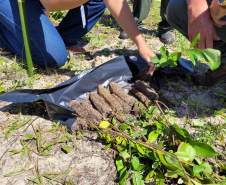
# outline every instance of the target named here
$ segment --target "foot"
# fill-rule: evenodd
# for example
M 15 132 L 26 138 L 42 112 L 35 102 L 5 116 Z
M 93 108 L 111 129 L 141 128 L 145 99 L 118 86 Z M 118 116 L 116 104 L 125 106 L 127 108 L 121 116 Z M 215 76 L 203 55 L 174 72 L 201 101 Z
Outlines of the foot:
M 174 38 L 172 32 L 171 31 L 167 31 L 167 32 L 160 34 L 159 38 L 162 43 L 167 44 L 172 44 L 174 42 Z
M 81 54 L 86 52 L 86 51 L 83 47 L 77 46 L 73 46 L 75 47 L 69 47 L 68 46 L 67 51 L 71 52 L 76 55 L 77 54 Z
M 128 39 L 129 38 L 127 34 L 123 31 L 121 31 L 119 37 L 121 39 Z
M 2 56 L 11 54 L 11 52 L 4 49 L 1 49 L 0 47 L 0 55 L 2 55 Z
M 209 69 L 206 73 L 202 72 L 200 73 L 196 73 L 194 76 L 197 83 L 205 86 L 213 86 L 218 83 L 226 79 L 226 64 L 221 64 L 216 70 L 212 71 Z

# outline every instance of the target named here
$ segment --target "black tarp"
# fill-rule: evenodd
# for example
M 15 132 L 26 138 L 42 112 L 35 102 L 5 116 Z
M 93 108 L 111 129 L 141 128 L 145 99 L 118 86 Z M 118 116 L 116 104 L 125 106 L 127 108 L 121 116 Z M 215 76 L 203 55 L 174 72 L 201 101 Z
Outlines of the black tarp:
M 108 87 L 109 82 L 112 81 L 124 86 L 124 88 L 133 85 L 132 81 L 134 76 L 147 66 L 147 63 L 140 57 L 122 57 L 122 56 L 113 59 L 99 66 L 83 72 L 55 87 L 50 89 L 36 90 L 17 90 L 6 93 L 0 96 L 0 100 L 10 102 L 24 103 L 27 102 L 34 102 L 39 100 L 43 100 L 45 104 L 47 112 L 51 120 L 56 122 L 60 121 L 61 123 L 67 125 L 69 129 L 77 118 L 72 114 L 73 110 L 68 107 L 68 103 L 72 100 L 82 101 L 87 96 L 89 92 L 97 90 L 97 86 L 100 84 L 105 87 Z M 185 60 L 179 59 L 178 66 L 173 68 L 168 67 L 158 70 L 165 74 L 173 74 L 175 75 L 188 74 L 192 75 L 194 72 L 191 66 L 191 62 Z

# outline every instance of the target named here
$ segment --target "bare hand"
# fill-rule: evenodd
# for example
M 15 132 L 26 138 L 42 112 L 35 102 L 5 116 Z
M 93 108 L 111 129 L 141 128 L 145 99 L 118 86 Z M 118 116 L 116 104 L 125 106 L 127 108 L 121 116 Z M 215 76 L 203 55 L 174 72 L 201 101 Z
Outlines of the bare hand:
M 140 47 L 138 47 L 139 52 L 142 58 L 147 61 L 147 62 L 150 67 L 148 73 L 152 76 L 155 70 L 155 64 L 151 62 L 150 63 L 150 59 L 154 56 L 156 56 L 154 52 L 145 44 L 144 46 Z
M 218 37 L 214 28 L 214 24 L 212 20 L 210 15 L 208 6 L 206 2 L 207 1 L 202 1 L 202 3 L 200 3 L 196 1 L 198 3 L 193 3 L 188 6 L 188 33 L 190 42 L 192 42 L 198 34 L 199 32 L 200 34 L 200 40 L 198 44 L 194 47 L 201 49 L 209 48 L 213 48 L 213 40 L 220 40 L 220 38 Z
M 223 26 L 221 25 L 226 25 L 226 21 L 218 20 L 221 18 L 225 16 L 226 14 L 226 9 L 222 8 L 219 4 L 218 0 L 213 0 L 210 7 L 210 13 L 214 23 L 217 27 L 221 28 Z

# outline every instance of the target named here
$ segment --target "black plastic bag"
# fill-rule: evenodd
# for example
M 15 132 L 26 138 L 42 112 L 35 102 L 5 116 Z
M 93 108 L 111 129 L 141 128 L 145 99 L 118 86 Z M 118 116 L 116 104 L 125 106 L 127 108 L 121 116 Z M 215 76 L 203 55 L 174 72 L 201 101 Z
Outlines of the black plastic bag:
M 148 64 L 140 57 L 117 57 L 97 67 L 83 72 L 55 87 L 50 89 L 36 90 L 17 90 L 6 93 L 0 96 L 0 100 L 10 102 L 24 103 L 27 102 L 34 102 L 39 100 L 43 100 L 45 104 L 47 112 L 51 120 L 57 122 L 59 121 L 63 124 L 67 125 L 69 130 L 75 121 L 76 117 L 72 114 L 75 111 L 68 107 L 68 103 L 72 100 L 82 101 L 87 96 L 89 92 L 97 90 L 97 86 L 101 84 L 102 86 L 107 87 L 110 81 L 114 81 L 120 85 L 125 85 L 124 88 L 128 87 L 133 85 L 132 78 L 137 74 L 145 68 Z M 179 75 L 188 73 L 190 74 L 194 73 L 191 66 L 191 62 L 180 59 L 178 67 L 170 68 L 165 68 L 161 71 L 166 74 L 175 74 Z

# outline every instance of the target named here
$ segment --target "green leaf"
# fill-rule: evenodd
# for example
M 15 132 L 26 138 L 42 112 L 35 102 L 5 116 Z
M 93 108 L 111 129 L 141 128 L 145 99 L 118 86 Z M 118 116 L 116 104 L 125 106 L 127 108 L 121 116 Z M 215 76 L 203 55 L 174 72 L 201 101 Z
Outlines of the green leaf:
M 140 173 L 136 172 L 133 173 L 133 179 L 132 177 L 133 183 L 133 185 L 143 185 L 144 183 L 143 177 Z
M 200 39 L 200 32 L 192 42 L 190 46 L 190 48 L 192 48 L 196 45 L 197 45 Z
M 119 184 L 122 185 L 127 185 L 127 181 L 128 175 L 127 167 L 124 167 L 120 172 L 120 180 Z
M 169 54 L 169 53 L 163 45 L 160 49 L 161 59 L 162 57 L 167 58 Z
M 107 127 L 111 124 L 107 121 L 102 121 L 99 126 L 101 128 L 109 128 Z
M 205 167 L 206 166 L 194 165 L 193 166 L 193 171 L 194 175 L 196 175 L 200 173 Z
M 37 149 L 39 153 L 41 148 L 40 144 L 41 138 L 41 134 L 39 134 L 37 141 Z
M 177 62 L 181 56 L 181 52 L 175 52 L 171 54 L 170 55 L 168 58 L 168 62 L 170 66 L 170 67 L 174 67 L 177 66 Z
M 190 50 L 186 51 L 186 53 L 189 57 L 193 64 L 196 65 L 196 61 L 197 62 L 194 56 Z
M 111 143 L 106 146 L 102 148 L 105 150 L 111 147 Z
M 155 141 L 158 137 L 159 135 L 156 131 L 152 131 L 148 136 L 148 141 L 151 143 Z
M 134 170 L 138 170 L 138 169 L 140 165 L 139 158 L 135 156 L 134 155 L 131 161 L 132 165 L 134 169 Z
M 175 152 L 174 154 L 181 160 L 186 161 L 184 162 L 188 162 L 190 159 L 190 157 L 187 153 L 183 152 Z
M 155 181 L 157 185 L 163 185 L 165 181 L 165 178 L 162 172 L 160 171 L 158 171 L 157 175 L 155 177 Z
M 150 114 L 155 114 L 157 112 L 158 108 L 159 107 L 153 107 L 147 112 Z
M 196 141 L 192 141 L 192 140 L 189 142 L 191 145 L 195 150 L 197 155 L 201 157 L 213 157 L 218 155 L 218 153 L 214 151 L 214 149 L 209 145 L 208 144 Z
M 171 164 L 175 165 L 179 167 L 180 165 L 176 158 L 173 157 L 168 155 L 164 155 L 166 161 L 170 164 Z
M 125 123 L 122 123 L 120 127 L 118 128 L 122 131 L 124 131 L 128 129 L 129 125 Z
M 220 66 L 221 61 L 220 56 L 221 56 L 221 52 L 218 50 L 213 49 L 209 48 L 208 49 L 204 49 L 203 52 L 205 56 L 206 61 L 210 63 L 210 68 L 212 71 L 216 69 Z
M 147 157 L 148 155 L 148 158 L 154 161 L 159 161 L 159 157 L 157 153 L 151 150 L 147 149 L 146 148 L 146 152 L 145 150 Z
M 210 173 L 214 172 L 213 171 L 213 170 L 209 163 L 208 162 L 204 162 L 200 165 L 206 168 L 204 170 Z
M 67 135 L 63 137 L 62 137 L 60 141 L 58 142 L 61 143 L 62 143 L 68 140 L 68 135 Z
M 73 168 L 64 173 L 65 174 L 60 175 L 60 178 L 64 178 L 65 177 L 72 171 L 77 167 L 73 167 Z
M 160 61 L 160 66 L 163 68 L 167 66 L 168 66 L 168 62 L 166 58 L 161 58 Z
M 168 177 L 172 177 L 178 175 L 186 178 L 186 177 L 182 171 L 181 170 L 177 170 L 173 172 L 168 172 L 166 176 Z
M 174 171 L 178 169 L 177 167 L 173 166 L 173 165 L 168 163 L 165 159 L 164 157 L 165 155 L 163 157 L 163 153 L 162 155 L 159 151 L 158 154 L 159 158 L 163 165 L 167 167 L 169 170 Z
M 143 156 L 145 154 L 144 150 L 142 148 L 139 144 L 136 144 L 136 147 L 140 154 L 141 153 Z
M 183 46 L 181 46 L 181 52 L 184 52 L 185 51 Z
M 125 147 L 121 146 L 122 145 L 117 145 L 118 150 L 121 151 L 125 150 Z
M 150 179 L 154 174 L 154 170 L 151 170 L 145 178 L 145 181 L 149 181 Z
M 107 36 L 105 34 L 101 34 L 100 36 L 99 34 L 99 39 L 101 40 L 105 38 Z
M 112 123 L 115 127 L 116 123 L 116 119 L 113 118 L 112 121 Z
M 195 58 L 195 59 L 199 60 L 204 58 L 205 56 L 202 50 L 198 49 L 191 49 L 190 52 L 192 53 Z
M 11 173 L 4 175 L 4 177 L 8 177 L 20 174 L 26 171 L 24 170 L 20 171 L 12 172 Z
M 134 124 L 136 127 L 140 125 L 142 122 L 143 121 L 138 120 L 140 121 L 138 121 Z
M 22 137 L 30 138 L 28 139 L 33 139 L 35 137 L 32 135 L 25 135 Z
M 3 91 L 5 91 L 5 87 L 0 87 L 0 92 Z
M 119 156 L 123 157 L 125 159 L 129 158 L 131 156 L 125 151 L 121 151 L 119 154 Z
M 71 149 L 69 146 L 64 146 L 66 147 L 62 147 L 62 149 L 66 154 L 70 153 Z
M 133 135 L 131 136 L 135 138 L 140 136 L 141 134 L 140 130 L 137 130 L 133 132 L 135 133 L 131 134 Z
M 187 143 L 183 143 L 183 144 L 180 150 L 178 151 L 181 152 L 186 152 L 184 153 L 188 154 L 189 158 L 190 156 L 189 162 L 191 162 L 195 159 L 196 153 L 195 149 L 189 144 Z
M 192 121 L 194 125 L 195 126 L 200 127 L 204 126 L 204 123 L 198 120 L 192 120 Z
M 190 140 L 190 136 L 187 130 L 183 129 L 180 128 L 177 124 L 173 124 L 172 126 L 176 132 L 178 134 L 184 138 L 184 139 L 189 140 Z
M 155 169 L 159 166 L 160 162 L 161 161 L 156 161 L 158 162 L 154 162 L 152 165 L 152 169 Z
M 30 117 L 27 119 L 22 123 L 15 128 L 17 129 L 23 126 L 28 123 L 31 119 L 33 117 Z
M 116 139 L 118 145 L 121 144 L 122 140 L 122 139 L 123 138 L 118 136 Z
M 140 131 L 143 135 L 147 135 L 148 129 L 143 129 L 145 130 Z
M 119 171 L 124 168 L 124 164 L 123 159 L 121 156 L 118 156 L 117 160 L 116 158 L 116 164 L 118 172 Z
M 157 64 L 160 62 L 159 58 L 156 56 L 155 56 L 151 58 L 151 62 Z

